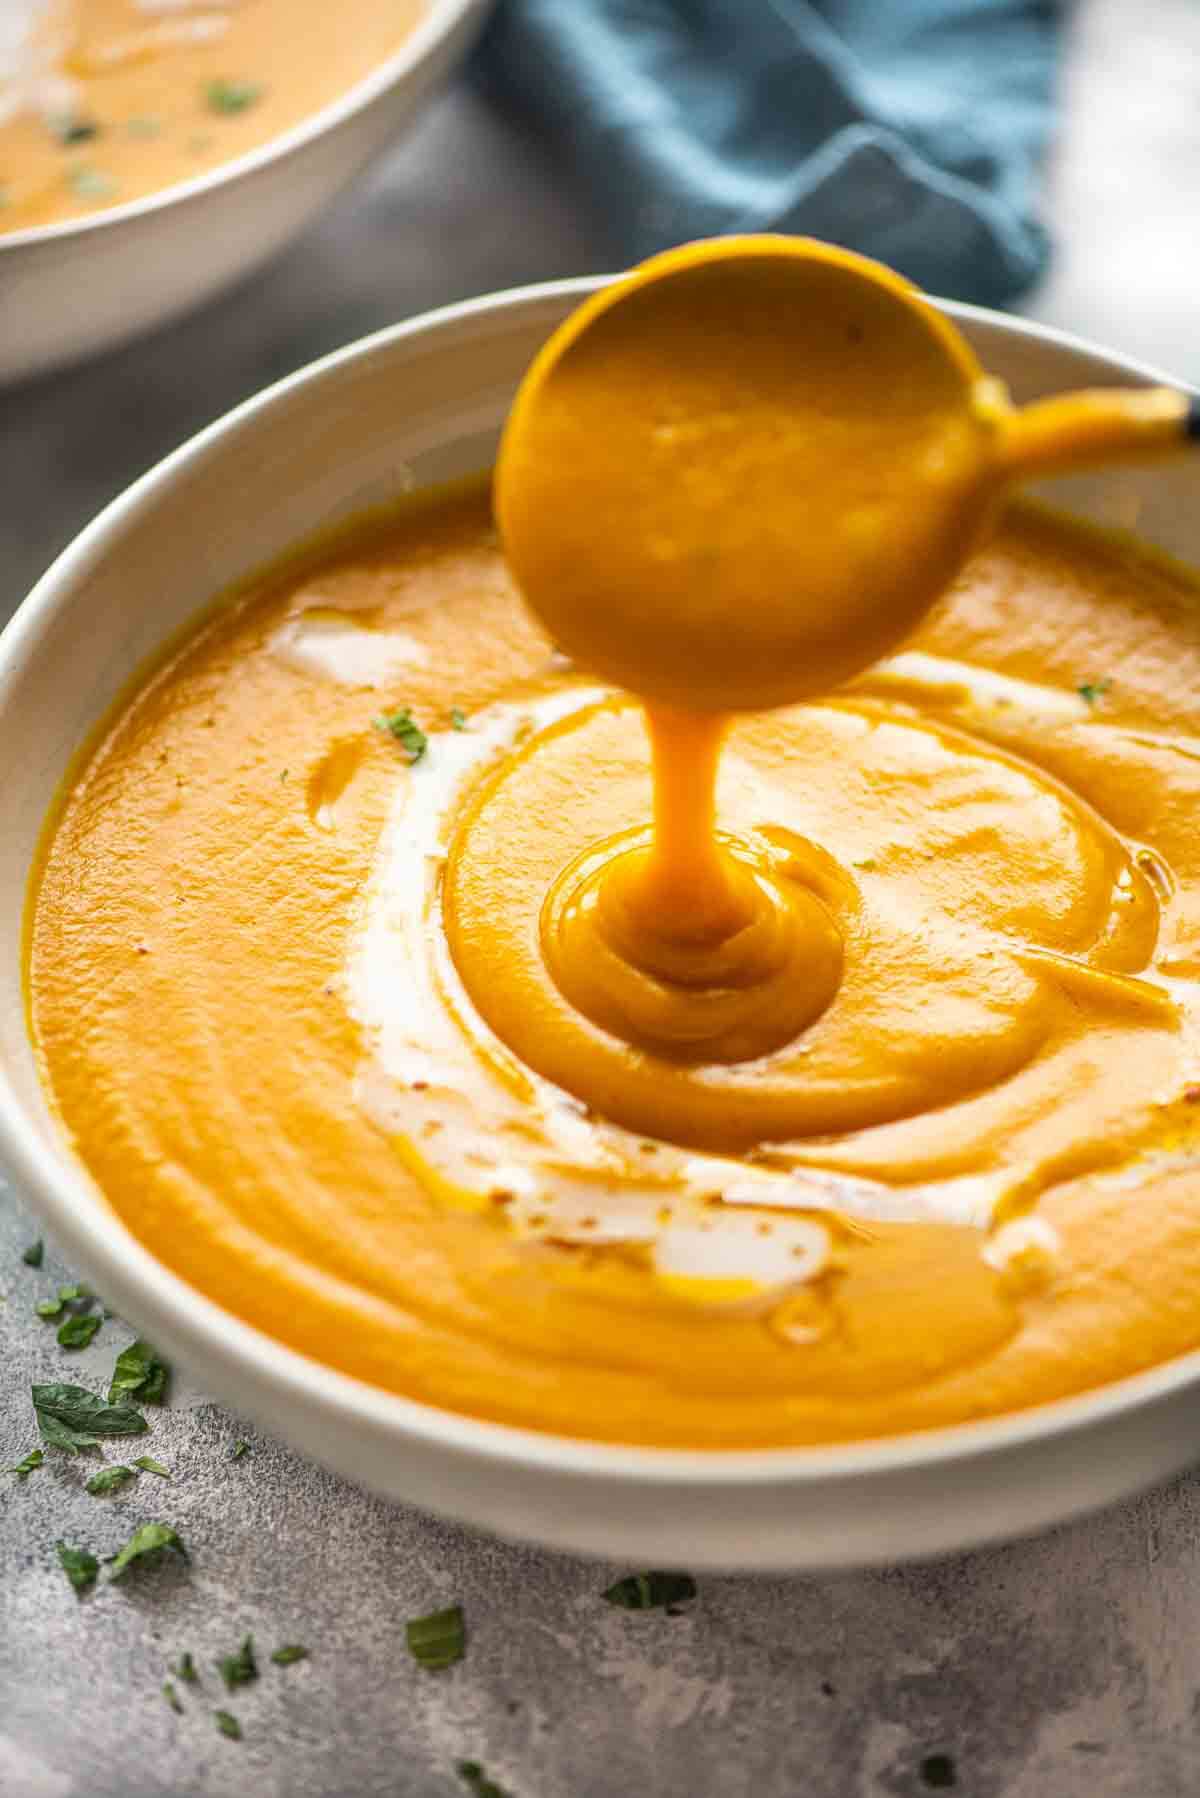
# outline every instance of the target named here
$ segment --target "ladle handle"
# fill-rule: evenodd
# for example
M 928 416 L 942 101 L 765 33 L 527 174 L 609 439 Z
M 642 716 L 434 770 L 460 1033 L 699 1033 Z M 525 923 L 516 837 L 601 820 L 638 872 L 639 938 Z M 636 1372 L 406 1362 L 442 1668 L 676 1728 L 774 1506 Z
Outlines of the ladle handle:
M 998 452 L 1001 475 L 1015 480 L 1177 450 L 1200 438 L 1200 396 L 1166 388 L 1084 390 L 1042 400 L 1014 412 L 1005 425 Z

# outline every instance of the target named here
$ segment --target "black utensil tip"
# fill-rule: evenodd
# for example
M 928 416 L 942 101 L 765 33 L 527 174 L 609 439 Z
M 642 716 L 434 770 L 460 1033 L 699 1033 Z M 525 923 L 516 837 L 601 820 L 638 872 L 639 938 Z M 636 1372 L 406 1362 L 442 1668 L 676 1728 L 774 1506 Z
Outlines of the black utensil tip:
M 1184 436 L 1190 440 L 1200 440 L 1200 394 L 1192 396 L 1189 400 L 1188 407 L 1184 422 Z

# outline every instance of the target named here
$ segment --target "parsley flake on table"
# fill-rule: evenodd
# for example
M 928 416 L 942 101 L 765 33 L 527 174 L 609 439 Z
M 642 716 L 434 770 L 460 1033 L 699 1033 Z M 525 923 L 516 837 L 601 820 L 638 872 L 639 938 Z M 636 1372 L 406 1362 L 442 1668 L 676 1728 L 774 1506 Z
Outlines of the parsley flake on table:
M 247 1635 L 236 1653 L 222 1657 L 216 1663 L 227 1690 L 232 1691 L 238 1687 L 252 1682 L 259 1677 L 252 1635 Z
M 44 1240 L 39 1238 L 29 1245 L 24 1251 L 21 1258 L 23 1263 L 30 1268 L 38 1269 L 42 1267 L 44 1259 Z
M 62 1300 L 56 1298 L 39 1301 L 35 1308 L 37 1315 L 43 1319 L 52 1320 L 60 1317 L 65 1307 Z
M 236 1718 L 226 1710 L 215 1710 L 214 1715 L 218 1729 L 221 1734 L 234 1741 L 240 1741 L 242 1737 L 242 1730 Z
M 163 1684 L 162 1693 L 166 1701 L 172 1710 L 178 1714 L 183 1715 L 184 1708 L 173 1684 L 168 1681 Z
M 112 1404 L 81 1387 L 59 1383 L 33 1384 L 31 1391 L 35 1413 L 43 1440 L 52 1446 L 74 1454 L 85 1448 L 100 1446 L 101 1437 L 141 1434 L 149 1428 L 143 1416 L 132 1407 Z
M 510 1798 L 505 1790 L 487 1777 L 481 1764 L 472 1760 L 464 1760 L 457 1763 L 455 1770 L 458 1777 L 475 1798 Z
M 243 80 L 217 78 L 208 82 L 205 89 L 206 102 L 211 111 L 227 115 L 238 114 L 253 106 L 262 96 L 264 90 L 260 83 Z
M 376 728 L 391 735 L 402 747 L 410 764 L 415 764 L 425 755 L 429 739 L 414 719 L 409 708 L 405 707 L 388 714 L 382 714 L 373 721 Z
M 22 1480 L 26 1478 L 30 1472 L 42 1466 L 44 1461 L 44 1452 L 39 1448 L 34 1448 L 20 1462 L 3 1470 L 16 1475 Z
M 458 1605 L 406 1622 L 406 1639 L 409 1652 L 420 1665 L 428 1670 L 443 1670 L 462 1659 L 465 1651 L 465 1629 L 462 1608 Z
M 1099 699 L 1110 691 L 1112 684 L 1110 676 L 1099 679 L 1090 679 L 1079 684 L 1076 690 L 1089 706 L 1094 706 Z
M 148 1342 L 138 1339 L 122 1351 L 117 1358 L 108 1394 L 110 1403 L 117 1403 L 127 1398 L 137 1398 L 139 1403 L 164 1404 L 166 1400 L 170 1369 Z
M 69 1304 L 79 1302 L 90 1302 L 92 1295 L 86 1286 L 78 1282 L 61 1285 L 58 1289 L 58 1299 L 61 1304 Z
M 199 1684 L 199 1675 L 192 1654 L 185 1651 L 180 1656 L 176 1665 L 172 1670 L 177 1678 L 188 1684 Z
M 101 1469 L 86 1482 L 85 1489 L 90 1495 L 97 1496 L 118 1490 L 130 1480 L 136 1478 L 135 1470 L 130 1466 L 122 1464 L 114 1464 Z
M 137 1457 L 132 1464 L 134 1468 L 144 1472 L 148 1472 L 169 1480 L 171 1476 L 170 1471 L 159 1462 L 150 1456 Z
M 286 1644 L 273 1651 L 270 1657 L 272 1663 L 281 1666 L 286 1666 L 294 1664 L 309 1657 L 309 1650 L 304 1646 L 297 1644 Z
M 111 1564 L 109 1577 L 112 1581 L 121 1578 L 133 1564 L 168 1547 L 176 1551 L 183 1559 L 187 1560 L 187 1551 L 177 1532 L 169 1526 L 154 1521 L 139 1527 L 121 1551 L 115 1556 L 108 1558 Z
M 59 1561 L 70 1583 L 77 1593 L 84 1591 L 95 1582 L 99 1569 L 99 1563 L 96 1557 L 86 1550 L 74 1548 L 59 1540 L 55 1545 Z
M 249 1452 L 250 1446 L 249 1442 L 244 1440 L 238 1440 L 233 1446 L 230 1455 L 230 1459 L 235 1461 L 240 1459 Z
M 694 1579 L 686 1573 L 652 1571 L 628 1576 L 616 1582 L 602 1593 L 604 1600 L 618 1608 L 641 1611 L 659 1608 L 672 1609 L 695 1598 L 697 1590 Z
M 99 1330 L 103 1320 L 99 1313 L 72 1315 L 62 1323 L 57 1333 L 57 1340 L 60 1346 L 69 1350 L 77 1350 L 88 1346 Z

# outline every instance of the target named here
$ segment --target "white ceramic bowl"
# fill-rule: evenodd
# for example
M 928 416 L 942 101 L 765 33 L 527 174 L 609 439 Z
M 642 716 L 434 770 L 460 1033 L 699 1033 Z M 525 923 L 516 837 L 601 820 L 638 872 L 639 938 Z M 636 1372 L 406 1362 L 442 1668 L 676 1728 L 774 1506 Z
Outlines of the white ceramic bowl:
M 0 236 L 0 384 L 104 350 L 197 305 L 270 258 L 302 230 L 354 174 L 401 131 L 468 50 L 492 0 L 427 0 L 427 12 L 395 53 L 344 94 L 261 147 L 193 179 L 88 217 Z
M 332 356 L 253 399 L 174 454 L 106 509 L 45 575 L 0 640 L 0 857 L 0 1157 L 81 1274 L 210 1389 L 332 1467 L 383 1492 L 513 1536 L 660 1565 L 816 1568 L 926 1555 L 1034 1529 L 1168 1475 L 1200 1451 L 1200 1352 L 1092 1394 L 996 1421 L 853 1447 L 726 1454 L 622 1448 L 523 1432 L 424 1407 L 335 1373 L 249 1328 L 155 1262 L 107 1209 L 71 1155 L 43 1100 L 26 1031 L 20 963 L 27 872 L 44 815 L 73 751 L 137 666 L 215 593 L 311 532 L 397 493 L 486 465 L 519 376 L 544 337 L 595 283 L 571 282 L 465 303 L 405 324 Z M 985 360 L 1023 400 L 1064 386 L 1149 379 L 1147 372 L 1020 321 L 963 307 L 949 307 Z M 1137 523 L 1149 538 L 1200 562 L 1200 460 L 1059 485 L 1068 500 L 1100 521 Z

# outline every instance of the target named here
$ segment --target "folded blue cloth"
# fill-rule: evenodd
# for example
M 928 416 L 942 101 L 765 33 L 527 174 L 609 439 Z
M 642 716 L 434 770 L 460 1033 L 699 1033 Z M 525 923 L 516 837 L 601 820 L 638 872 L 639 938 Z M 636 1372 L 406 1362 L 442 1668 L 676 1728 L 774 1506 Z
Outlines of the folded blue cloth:
M 1030 285 L 1044 269 L 1048 241 L 1033 212 L 1037 164 L 1051 121 L 1057 9 L 1052 0 L 501 0 L 479 51 L 478 67 L 487 84 L 545 132 L 565 167 L 588 186 L 614 230 L 616 252 L 631 259 L 697 236 L 776 229 L 830 239 L 889 262 L 930 291 L 991 304 L 1005 303 Z

